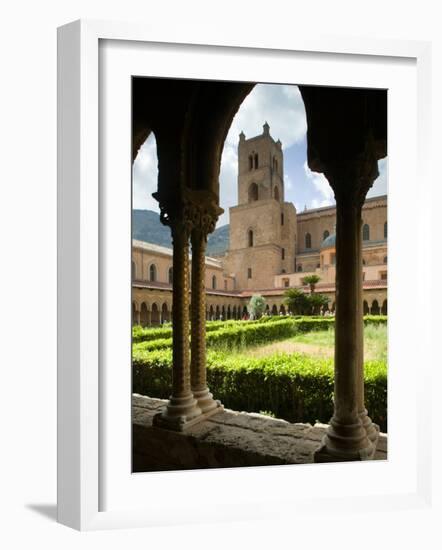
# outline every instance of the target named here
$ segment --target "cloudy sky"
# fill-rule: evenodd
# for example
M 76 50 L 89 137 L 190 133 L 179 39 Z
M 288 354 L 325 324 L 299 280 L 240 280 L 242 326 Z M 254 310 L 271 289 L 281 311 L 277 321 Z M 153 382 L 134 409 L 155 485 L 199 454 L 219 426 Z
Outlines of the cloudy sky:
M 306 159 L 306 122 L 304 106 L 297 86 L 258 84 L 244 101 L 233 121 L 225 143 L 221 162 L 220 181 L 220 202 L 225 211 L 218 221 L 218 227 L 229 222 L 228 208 L 237 204 L 237 150 L 239 134 L 243 130 L 247 139 L 262 133 L 262 126 L 266 120 L 270 126 L 270 133 L 275 140 L 281 139 L 284 155 L 285 200 L 294 203 L 297 211 L 334 204 L 333 192 L 324 176 L 310 171 Z M 151 195 L 157 188 L 157 163 L 155 139 L 152 133 L 140 150 L 133 166 L 133 208 L 138 209 L 147 209 L 159 212 L 158 204 Z M 379 161 L 380 175 L 369 192 L 368 196 L 387 194 L 387 159 Z

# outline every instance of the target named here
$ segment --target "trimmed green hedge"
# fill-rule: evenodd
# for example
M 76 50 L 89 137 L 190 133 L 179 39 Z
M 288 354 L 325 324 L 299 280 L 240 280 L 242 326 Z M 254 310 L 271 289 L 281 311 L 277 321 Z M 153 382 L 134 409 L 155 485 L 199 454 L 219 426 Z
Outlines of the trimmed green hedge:
M 217 321 L 208 321 L 206 325 L 206 332 L 208 333 L 226 329 L 232 329 L 238 327 L 246 327 L 271 323 L 271 324 L 289 320 L 294 321 L 298 324 L 298 330 L 302 332 L 307 332 L 311 330 L 327 330 L 327 328 L 334 325 L 334 317 L 310 316 L 265 316 L 258 320 L 248 321 L 237 320 Z M 168 339 L 172 338 L 172 330 L 171 326 L 154 328 L 144 328 L 136 325 L 133 329 L 133 343 L 145 342 L 162 339 Z M 364 321 L 365 325 L 374 324 L 387 324 L 387 316 L 365 316 Z
M 296 321 L 289 318 L 281 318 L 277 322 L 269 323 L 254 323 L 238 325 L 226 325 L 222 328 L 208 332 L 206 335 L 206 343 L 208 348 L 225 349 L 238 348 L 272 342 L 278 340 L 288 338 L 296 334 L 297 330 Z M 134 351 L 150 351 L 166 349 L 172 346 L 172 338 L 159 338 L 155 340 L 144 341 L 134 345 Z
M 264 410 L 272 412 L 276 417 L 285 419 L 291 422 L 329 422 L 333 412 L 332 396 L 333 392 L 333 360 L 315 358 L 301 354 L 281 354 L 263 358 L 233 357 L 221 352 L 209 351 L 207 359 L 207 373 L 209 386 L 214 395 L 228 408 L 253 412 Z M 133 362 L 133 392 L 161 398 L 169 398 L 172 381 L 172 354 L 171 349 L 152 352 L 134 351 Z M 387 368 L 385 362 L 371 362 L 365 363 L 365 403 L 372 419 L 381 426 L 382 432 L 387 430 Z

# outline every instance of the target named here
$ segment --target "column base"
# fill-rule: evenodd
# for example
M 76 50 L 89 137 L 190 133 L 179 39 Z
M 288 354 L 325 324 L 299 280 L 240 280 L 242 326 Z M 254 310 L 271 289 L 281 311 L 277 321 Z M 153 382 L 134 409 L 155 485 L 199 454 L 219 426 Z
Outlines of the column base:
M 194 399 L 193 394 L 185 397 L 171 397 L 165 409 L 154 416 L 152 425 L 176 431 L 183 431 L 187 426 L 195 424 L 198 420 L 202 413 L 201 409 L 198 407 L 196 399 Z
M 371 460 L 374 458 L 376 447 L 372 444 L 367 448 L 354 451 L 345 451 L 327 448 L 326 438 L 324 438 L 321 446 L 314 454 L 314 463 L 321 463 L 343 462 L 354 461 L 360 461 Z
M 204 415 L 210 414 L 214 414 L 216 412 L 220 412 L 224 408 L 220 401 L 214 399 L 211 393 L 208 388 L 201 390 L 197 390 L 193 391 L 194 398 L 197 400 L 198 406 L 201 410 Z
M 379 437 L 380 427 L 376 424 L 373 423 L 371 419 L 368 415 L 368 411 L 366 409 L 359 414 L 361 421 L 363 426 L 366 431 L 368 439 L 370 440 L 376 449 Z
M 334 462 L 357 461 L 370 460 L 374 458 L 377 442 L 379 432 L 376 432 L 376 437 L 374 441 L 369 437 L 367 432 L 361 421 L 353 424 L 341 424 L 332 418 L 328 429 L 322 441 L 321 447 L 314 453 L 314 463 Z M 370 420 L 371 425 L 374 426 Z
M 213 406 L 208 410 L 202 411 L 196 399 L 194 399 L 194 409 L 184 414 L 180 409 L 180 405 L 174 405 L 171 399 L 164 410 L 154 416 L 153 421 L 153 426 L 174 431 L 182 432 L 191 427 L 224 410 L 223 405 L 218 401 L 213 400 Z

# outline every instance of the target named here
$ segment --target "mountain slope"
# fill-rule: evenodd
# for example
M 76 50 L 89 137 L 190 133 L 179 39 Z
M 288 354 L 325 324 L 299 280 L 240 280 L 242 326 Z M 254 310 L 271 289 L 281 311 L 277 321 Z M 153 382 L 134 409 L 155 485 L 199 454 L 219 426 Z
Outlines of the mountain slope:
M 132 238 L 138 240 L 172 248 L 170 229 L 160 222 L 159 214 L 153 211 L 147 210 L 135 210 L 132 211 Z M 213 233 L 209 235 L 207 249 L 207 255 L 219 255 L 224 253 L 227 249 L 229 245 L 229 225 L 225 225 L 216 229 Z

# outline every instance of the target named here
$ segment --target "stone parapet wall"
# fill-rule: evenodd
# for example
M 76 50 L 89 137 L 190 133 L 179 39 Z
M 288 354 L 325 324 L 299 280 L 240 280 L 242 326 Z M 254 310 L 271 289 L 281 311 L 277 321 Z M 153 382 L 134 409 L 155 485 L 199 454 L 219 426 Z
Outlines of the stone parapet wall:
M 152 426 L 153 416 L 166 405 L 166 401 L 138 395 L 133 395 L 133 471 L 137 472 L 210 468 L 256 466 L 313 463 L 313 452 L 319 447 L 326 428 L 325 424 L 295 424 L 258 414 L 225 410 L 196 425 L 189 427 L 185 433 L 169 431 Z M 376 459 L 385 460 L 387 456 L 387 436 L 381 433 Z

